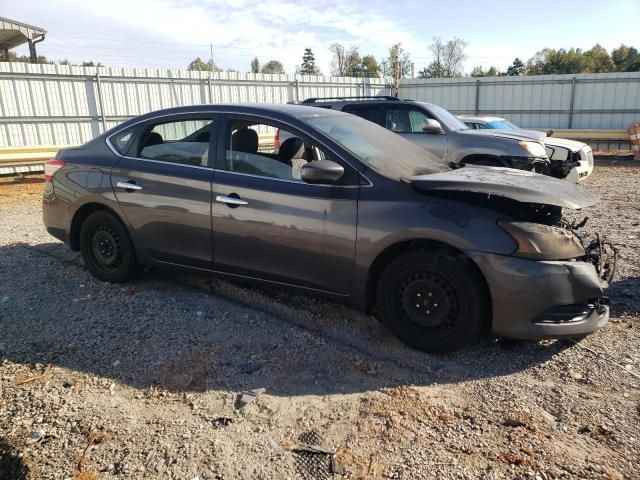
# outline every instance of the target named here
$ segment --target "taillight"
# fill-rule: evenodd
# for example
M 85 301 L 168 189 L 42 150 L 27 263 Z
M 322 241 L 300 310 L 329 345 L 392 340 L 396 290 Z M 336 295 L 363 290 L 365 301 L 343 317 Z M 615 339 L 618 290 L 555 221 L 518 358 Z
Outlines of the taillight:
M 280 130 L 276 128 L 276 132 L 274 138 L 274 148 L 275 150 L 279 150 L 280 148 Z
M 61 168 L 65 165 L 65 162 L 61 160 L 51 160 L 46 162 L 44 167 L 45 181 L 52 181 L 54 174 Z

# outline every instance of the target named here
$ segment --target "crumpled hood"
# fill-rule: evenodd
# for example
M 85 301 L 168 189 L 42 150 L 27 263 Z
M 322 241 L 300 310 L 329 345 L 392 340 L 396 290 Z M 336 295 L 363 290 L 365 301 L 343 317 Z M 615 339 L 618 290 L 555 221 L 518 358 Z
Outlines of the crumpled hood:
M 470 129 L 459 132 L 471 135 L 475 135 L 495 137 L 505 138 L 517 141 L 521 141 L 525 140 L 542 142 L 542 139 L 546 138 L 546 134 L 539 132 L 542 136 L 538 141 L 537 135 L 533 135 L 528 131 L 497 129 L 487 129 L 477 130 Z
M 595 195 L 576 185 L 554 178 L 526 171 L 499 167 L 493 167 L 469 165 L 462 168 L 445 172 L 416 176 L 406 179 L 414 188 L 425 193 L 434 192 L 453 191 L 470 192 L 508 198 L 523 203 L 531 203 L 556 206 L 577 209 L 588 207 L 596 204 L 600 201 Z
M 561 147 L 566 148 L 572 151 L 578 151 L 588 145 L 582 142 L 577 141 L 568 139 L 553 137 L 549 137 L 545 139 L 543 143 L 552 147 L 557 146 Z

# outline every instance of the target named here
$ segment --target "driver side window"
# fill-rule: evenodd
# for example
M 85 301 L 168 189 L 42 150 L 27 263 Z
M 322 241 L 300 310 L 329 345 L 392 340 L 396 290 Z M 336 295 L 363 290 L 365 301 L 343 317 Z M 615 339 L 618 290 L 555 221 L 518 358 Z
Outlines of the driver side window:
M 385 125 L 387 129 L 399 133 L 423 133 L 423 129 L 422 129 L 429 117 L 426 114 L 419 110 L 397 109 L 387 109 L 385 115 Z
M 269 124 L 244 120 L 235 120 L 230 122 L 228 133 L 224 167 L 227 171 L 291 181 L 301 182 L 301 168 L 312 160 L 322 160 L 327 158 L 323 151 L 289 131 Z

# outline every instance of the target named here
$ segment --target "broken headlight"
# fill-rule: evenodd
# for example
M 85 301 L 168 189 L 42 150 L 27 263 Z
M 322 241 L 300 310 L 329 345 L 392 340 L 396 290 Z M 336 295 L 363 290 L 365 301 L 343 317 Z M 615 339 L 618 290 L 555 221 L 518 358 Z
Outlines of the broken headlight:
M 579 239 L 568 229 L 529 222 L 499 221 L 498 225 L 513 238 L 517 245 L 514 256 L 538 260 L 560 260 L 580 257 L 585 255 L 585 251 Z
M 528 141 L 519 141 L 519 145 L 529 152 L 530 155 L 534 157 L 547 157 L 547 152 L 544 146 L 538 142 Z

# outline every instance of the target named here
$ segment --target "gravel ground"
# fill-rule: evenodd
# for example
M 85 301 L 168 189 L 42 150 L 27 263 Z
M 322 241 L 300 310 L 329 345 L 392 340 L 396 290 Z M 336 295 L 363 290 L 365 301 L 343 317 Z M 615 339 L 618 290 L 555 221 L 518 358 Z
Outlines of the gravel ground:
M 41 222 L 41 183 L 0 184 L 0 479 L 168 478 L 177 479 L 316 479 L 529 478 L 533 479 L 572 478 L 606 479 L 639 478 L 640 464 L 640 331 L 638 323 L 640 312 L 640 165 L 624 162 L 599 165 L 585 186 L 600 195 L 604 202 L 585 213 L 591 218 L 585 230 L 604 232 L 620 249 L 618 277 L 609 290 L 613 303 L 611 325 L 580 342 L 503 342 L 488 337 L 449 356 L 428 355 L 405 348 L 374 320 L 338 305 L 278 291 L 250 289 L 198 275 L 152 270 L 127 285 L 112 285 L 93 280 L 76 254 L 46 234 Z M 293 442 L 316 443 L 331 449 L 344 474 L 330 474 L 330 455 L 292 452 Z M 260 387 L 267 390 L 242 409 L 238 406 L 239 393 Z

